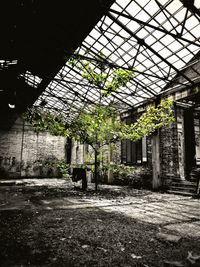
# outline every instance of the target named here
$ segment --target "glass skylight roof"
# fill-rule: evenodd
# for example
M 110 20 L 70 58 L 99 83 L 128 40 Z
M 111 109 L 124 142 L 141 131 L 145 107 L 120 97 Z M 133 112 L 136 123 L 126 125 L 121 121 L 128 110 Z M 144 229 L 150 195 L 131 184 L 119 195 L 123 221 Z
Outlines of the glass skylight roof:
M 148 99 L 154 97 L 167 87 L 169 82 L 177 75 L 182 76 L 184 86 L 193 85 L 193 82 L 182 70 L 191 59 L 197 54 L 200 49 L 200 18 L 199 13 L 193 13 L 190 9 L 186 8 L 180 0 L 116 0 L 108 12 L 98 23 L 86 38 L 82 44 L 77 50 L 73 57 L 79 60 L 80 56 L 89 60 L 95 69 L 97 65 L 96 57 L 100 51 L 106 56 L 106 60 L 102 58 L 102 62 L 106 65 L 106 71 L 109 77 L 110 69 L 119 67 L 126 69 L 135 69 L 135 76 L 126 86 L 106 97 L 102 97 L 102 89 L 90 83 L 82 77 L 80 70 L 76 65 L 72 67 L 68 62 L 53 79 L 34 105 L 39 106 L 44 99 L 47 103 L 44 107 L 59 111 L 66 115 L 69 119 L 77 115 L 81 109 L 87 110 L 93 105 L 100 102 L 106 105 L 114 105 L 121 111 L 126 110 Z M 199 1 L 195 1 L 197 9 Z M 177 79 L 177 83 L 180 83 L 180 79 Z M 200 74 L 197 70 L 195 70 L 198 75 Z

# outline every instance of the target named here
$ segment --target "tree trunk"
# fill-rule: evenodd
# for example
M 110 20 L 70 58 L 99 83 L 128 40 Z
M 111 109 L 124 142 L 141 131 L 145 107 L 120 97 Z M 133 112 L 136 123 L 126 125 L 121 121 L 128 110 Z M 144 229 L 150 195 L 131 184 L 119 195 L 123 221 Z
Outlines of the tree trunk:
M 98 151 L 95 147 L 95 165 L 94 174 L 95 186 L 95 190 L 97 193 L 98 187 Z

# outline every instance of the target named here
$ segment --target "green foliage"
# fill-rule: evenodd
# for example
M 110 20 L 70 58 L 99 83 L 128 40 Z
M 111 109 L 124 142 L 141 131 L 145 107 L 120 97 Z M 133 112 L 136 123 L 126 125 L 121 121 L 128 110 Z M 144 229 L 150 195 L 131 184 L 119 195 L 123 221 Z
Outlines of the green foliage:
M 79 117 L 72 124 L 70 128 L 72 131 L 72 136 L 76 139 L 89 144 L 95 149 L 97 145 L 99 146 L 107 144 L 118 140 L 121 135 L 121 129 L 124 122 L 121 122 L 119 117 L 115 110 L 111 107 L 99 106 L 95 106 L 90 113 L 81 113 Z
M 52 113 L 48 111 L 45 111 L 41 109 L 32 108 L 23 114 L 23 118 L 28 122 L 31 123 L 34 128 L 36 132 L 47 131 L 49 131 L 52 135 L 68 137 L 70 135 L 70 131 L 67 126 L 65 121 L 62 117 Z
M 81 112 L 78 118 L 70 124 L 66 124 L 63 118 L 46 111 L 35 109 L 31 109 L 24 113 L 23 116 L 25 120 L 31 123 L 37 132 L 42 131 L 48 131 L 53 135 L 58 135 L 66 137 L 72 137 L 83 142 L 90 144 L 95 149 L 101 146 L 115 142 L 119 140 L 123 140 L 128 139 L 134 141 L 140 140 L 143 136 L 151 134 L 156 130 L 164 126 L 171 124 L 174 120 L 172 108 L 173 103 L 168 99 L 164 99 L 157 107 L 150 105 L 144 113 L 139 117 L 135 123 L 128 125 L 121 121 L 118 113 L 110 106 L 103 106 L 99 105 L 94 107 L 89 113 Z
M 92 165 L 92 163 L 87 163 L 77 164 L 79 163 L 75 164 L 71 164 L 70 167 L 73 168 L 82 168 L 83 169 L 92 171 L 94 174 L 94 161 Z
M 108 68 L 106 68 L 106 59 L 105 55 L 101 52 L 100 52 L 95 59 L 96 61 L 96 65 L 92 65 L 91 61 L 85 60 L 81 60 L 76 54 L 76 60 L 73 56 L 69 59 L 68 63 L 73 67 L 75 66 L 79 69 L 82 76 L 84 78 L 90 83 L 94 85 L 95 85 L 101 89 L 104 97 L 105 97 L 109 96 L 112 92 L 116 92 L 118 91 L 120 87 L 125 87 L 130 80 L 134 78 L 135 74 L 134 73 L 134 69 L 130 69 L 130 70 L 120 68 L 112 70 Z
M 105 170 L 110 170 L 114 173 L 113 174 L 123 177 L 124 177 L 130 174 L 132 174 L 135 169 L 135 167 L 131 166 L 127 166 L 123 164 L 118 164 L 110 163 L 108 164 L 103 166 Z
M 117 92 L 120 87 L 125 87 L 130 80 L 134 77 L 134 71 L 132 70 L 127 70 L 119 68 L 120 69 L 115 69 L 111 74 L 110 76 L 112 79 L 106 83 L 105 89 L 103 91 L 104 96 L 107 96 L 113 92 Z
M 165 99 L 156 107 L 153 105 L 149 106 L 147 109 L 135 123 L 130 125 L 126 125 L 120 121 L 119 116 L 112 107 L 98 106 L 93 108 L 90 113 L 81 113 L 79 117 L 73 125 L 74 130 L 74 137 L 93 146 L 102 143 L 109 143 L 124 139 L 128 139 L 133 141 L 137 141 L 145 135 L 149 135 L 158 129 L 173 122 L 174 119 L 172 113 L 172 103 L 169 99 Z M 101 51 L 96 58 L 96 65 L 93 65 L 90 61 L 82 60 L 80 56 L 76 55 L 76 60 L 73 56 L 69 61 L 69 65 L 78 67 L 82 76 L 82 77 L 86 79 L 91 83 L 99 87 L 102 91 L 104 97 L 106 97 L 113 92 L 117 92 L 119 88 L 127 86 L 127 84 L 134 76 L 134 70 L 127 70 L 120 68 L 107 71 L 105 67 L 107 61 L 105 56 Z
M 132 186 L 135 188 L 146 188 L 151 189 L 152 179 L 152 170 L 145 166 L 146 167 L 142 166 L 136 168 L 129 166 L 118 165 L 120 166 L 118 169 L 118 166 L 114 167 L 113 176 L 113 182 L 114 184 L 123 185 L 127 185 Z
M 110 163 L 104 164 L 106 163 L 102 163 L 98 168 L 99 173 L 100 173 L 103 175 L 107 174 L 108 170 L 112 171 L 115 176 L 123 178 L 127 176 L 132 174 L 134 172 L 135 168 L 132 166 L 127 166 L 123 164 L 118 164 Z M 79 164 L 71 164 L 71 167 L 74 168 L 82 168 L 87 170 L 91 170 L 94 174 L 95 167 L 94 169 L 94 158 L 93 156 L 91 163 Z
M 168 125 L 174 121 L 172 107 L 173 103 L 169 100 L 165 99 L 156 107 L 151 104 L 135 123 L 127 125 L 120 119 L 120 114 L 116 112 L 112 106 L 105 106 L 100 103 L 92 108 L 92 106 L 90 112 L 82 111 L 76 119 L 67 125 L 62 117 L 59 117 L 49 112 L 35 109 L 30 110 L 24 114 L 24 118 L 28 121 L 35 127 L 36 131 L 43 131 L 48 130 L 51 134 L 56 135 L 73 138 L 82 142 L 89 144 L 93 147 L 95 154 L 94 166 L 90 169 L 94 168 L 95 178 L 95 185 L 97 191 L 97 185 L 98 175 L 100 168 L 100 150 L 102 146 L 114 143 L 120 140 L 129 140 L 136 141 L 162 127 Z M 86 79 L 91 83 L 99 87 L 104 97 L 108 96 L 113 92 L 117 92 L 120 87 L 125 87 L 130 80 L 134 77 L 134 71 L 121 69 L 121 68 L 106 72 L 104 62 L 97 60 L 97 65 L 95 66 L 89 62 L 72 58 L 68 61 L 71 65 L 79 68 L 82 74 L 82 77 Z M 112 170 L 115 171 L 127 173 L 127 167 L 120 166 L 121 170 Z M 61 164 L 59 167 L 61 170 L 65 170 L 65 166 Z M 82 168 L 89 168 L 85 164 Z M 103 55 L 99 55 L 100 59 Z M 105 165 L 101 167 L 105 169 Z
M 105 164 L 100 165 L 100 160 L 101 152 L 100 150 L 103 145 L 108 144 L 115 142 L 119 140 L 128 139 L 134 141 L 140 140 L 143 136 L 148 135 L 152 133 L 163 126 L 168 125 L 173 122 L 174 118 L 173 116 L 172 105 L 173 104 L 169 99 L 165 99 L 156 107 L 151 105 L 147 108 L 146 112 L 141 115 L 135 123 L 128 125 L 121 121 L 118 114 L 114 111 L 113 107 L 97 106 L 89 113 L 81 113 L 78 119 L 72 128 L 74 132 L 73 136 L 83 142 L 90 144 L 94 148 L 96 157 L 94 163 L 95 163 L 94 168 L 96 189 L 97 191 L 97 182 L 99 173 L 106 173 L 106 168 L 111 169 L 113 168 L 113 172 L 118 173 L 118 177 L 127 176 L 128 171 L 133 171 L 129 167 L 122 165 L 113 165 L 107 166 L 107 168 Z
M 168 99 L 164 99 L 157 107 L 150 105 L 144 113 L 139 117 L 135 123 L 128 125 L 121 121 L 118 113 L 111 107 L 101 106 L 97 106 L 89 113 L 81 113 L 78 119 L 73 123 L 73 127 L 70 128 L 73 130 L 73 137 L 76 139 L 89 144 L 94 147 L 98 144 L 99 146 L 126 139 L 136 141 L 142 138 L 143 136 L 151 134 L 156 130 L 164 126 L 171 124 L 174 120 L 173 112 L 172 107 L 173 103 Z
M 64 176 L 67 177 L 69 177 L 69 169 L 70 167 L 68 163 L 67 164 L 65 160 L 59 160 L 55 158 L 50 159 L 46 160 L 45 165 L 56 169 Z
M 142 138 L 143 136 L 152 134 L 154 131 L 164 126 L 170 125 L 174 120 L 173 111 L 172 109 L 173 103 L 172 101 L 168 99 L 164 99 L 156 108 L 153 104 L 149 106 L 145 112 L 139 117 L 135 123 L 128 125 L 125 126 L 124 131 L 124 139 L 128 139 L 134 141 L 136 141 Z

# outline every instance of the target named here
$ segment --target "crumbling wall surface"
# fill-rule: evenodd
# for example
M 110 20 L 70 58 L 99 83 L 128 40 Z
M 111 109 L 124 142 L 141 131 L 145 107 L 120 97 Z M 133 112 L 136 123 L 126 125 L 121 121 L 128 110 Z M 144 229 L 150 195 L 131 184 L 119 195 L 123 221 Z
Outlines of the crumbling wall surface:
M 51 166 L 51 162 L 59 160 L 64 160 L 66 156 L 65 153 L 65 145 L 66 141 L 65 138 L 58 136 L 51 136 L 48 132 L 44 132 L 36 133 L 32 127 L 32 126 L 24 122 L 22 119 L 18 118 L 12 128 L 8 130 L 0 130 L 0 179 L 8 177 L 55 177 L 60 175 L 57 169 Z
M 72 140 L 71 157 L 71 164 L 74 165 L 78 165 L 76 166 L 84 164 L 85 160 L 84 157 L 85 159 L 85 144 L 80 143 L 80 141 Z
M 181 156 L 182 156 L 181 152 L 180 152 L 182 148 L 181 138 L 178 134 L 177 127 L 177 123 L 175 122 L 170 125 L 162 128 L 160 130 L 160 159 L 161 173 L 160 171 L 161 178 L 163 182 L 163 185 L 166 185 L 174 178 L 180 177 L 179 161 Z M 174 115 L 176 118 L 176 113 L 174 109 Z
M 1 177 L 0 178 L 3 178 L 9 176 L 19 177 L 21 173 L 21 164 L 22 152 L 21 148 L 22 144 L 22 121 L 18 120 L 16 122 L 10 130 L 0 130 L 0 173 Z

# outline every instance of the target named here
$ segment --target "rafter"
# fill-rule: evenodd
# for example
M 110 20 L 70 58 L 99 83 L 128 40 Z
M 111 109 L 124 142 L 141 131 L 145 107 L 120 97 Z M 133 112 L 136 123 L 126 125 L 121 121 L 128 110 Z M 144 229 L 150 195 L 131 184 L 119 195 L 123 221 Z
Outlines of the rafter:
M 193 85 L 198 81 L 188 75 L 185 69 L 186 64 L 200 51 L 200 41 L 199 37 L 200 27 L 196 18 L 199 18 L 198 12 L 194 11 L 194 2 L 187 0 L 182 0 L 183 4 L 174 5 L 174 0 L 169 0 L 162 4 L 162 1 L 154 0 L 143 1 L 130 0 L 126 1 L 116 1 L 82 43 L 75 53 L 66 54 L 66 63 L 60 71 L 55 77 L 42 76 L 43 80 L 36 89 L 37 93 L 46 86 L 46 93 L 41 94 L 49 101 L 48 107 L 61 109 L 60 112 L 67 113 L 64 109 L 68 106 L 70 110 L 69 120 L 78 115 L 81 109 L 87 110 L 100 102 L 104 105 L 116 104 L 116 109 L 125 111 L 134 106 L 144 102 L 144 100 L 155 99 L 164 90 L 169 86 L 180 88 L 184 88 Z M 110 81 L 109 76 L 113 70 L 120 68 L 126 70 L 134 70 L 135 76 L 129 82 L 127 87 L 122 87 L 116 93 L 114 89 L 106 99 L 101 92 L 106 90 L 106 81 Z M 108 80 L 104 80 L 104 84 L 93 84 L 92 79 L 92 73 L 90 82 L 83 78 L 82 74 L 84 66 L 80 65 L 85 60 L 89 62 L 96 72 L 100 63 L 105 66 Z M 77 63 L 73 67 L 67 61 L 71 57 L 77 59 Z M 190 67 L 198 77 L 199 71 L 194 66 L 189 64 Z M 102 57 L 99 52 L 103 52 L 106 58 Z M 149 10 L 153 6 L 156 10 Z M 34 82 L 34 76 L 31 81 Z
M 145 72 L 139 71 L 133 67 L 129 66 L 129 67 L 120 66 L 105 59 L 99 55 L 95 55 L 102 59 L 100 60 L 98 60 L 98 59 L 94 57 L 94 58 L 86 56 L 79 54 L 72 54 L 73 57 L 78 58 L 84 59 L 92 62 L 103 63 L 111 68 L 116 68 L 116 69 L 120 68 L 126 70 L 132 70 L 132 68 L 134 72 L 139 74 L 143 74 L 142 75 L 154 78 L 161 80 L 167 80 L 167 77 L 164 76 L 164 77 L 159 76 L 151 74 Z
M 158 31 L 167 34 L 165 35 L 169 35 L 176 39 L 178 39 L 180 40 L 196 46 L 199 47 L 200 47 L 200 43 L 197 43 L 197 42 L 189 40 L 183 37 L 179 34 L 175 34 L 171 32 L 166 30 L 144 21 L 138 19 L 133 17 L 133 16 L 122 13 L 111 8 L 111 9 L 109 10 L 111 14 L 112 13 L 119 15 L 125 18 L 127 18 L 140 24 L 151 28 Z M 198 41 L 199 42 L 198 37 L 196 41 Z
M 161 55 L 145 42 L 145 40 L 140 38 L 135 34 L 120 21 L 113 16 L 109 11 L 107 15 L 107 16 L 120 26 L 123 29 L 138 41 L 139 44 L 146 47 L 158 57 L 169 66 L 173 69 L 179 74 L 193 85 L 193 82 L 183 73 L 179 70 L 172 64 L 168 61 Z

